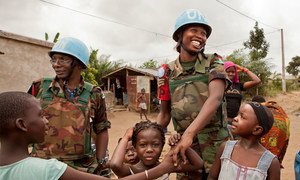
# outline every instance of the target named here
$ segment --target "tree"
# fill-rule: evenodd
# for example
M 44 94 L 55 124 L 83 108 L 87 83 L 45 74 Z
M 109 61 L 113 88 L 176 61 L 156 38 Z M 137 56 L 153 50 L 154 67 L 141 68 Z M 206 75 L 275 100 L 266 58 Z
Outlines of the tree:
M 238 50 L 234 50 L 233 53 L 226 57 L 226 61 L 231 61 L 236 64 L 243 66 L 245 66 L 245 64 L 248 60 L 249 59 L 248 55 L 244 53 L 243 49 L 236 49 Z
M 286 68 L 286 69 L 288 73 L 293 75 L 297 80 L 298 78 L 298 76 L 300 72 L 300 57 L 298 56 L 296 56 L 291 59 L 293 60 L 289 62 L 289 64 Z
M 84 77 L 86 81 L 96 85 L 102 86 L 101 78 L 106 75 L 118 68 L 123 64 L 123 61 L 122 60 L 114 61 L 109 61 L 110 55 L 101 55 L 99 59 L 97 58 L 98 50 L 99 49 L 95 50 L 92 49 L 91 51 L 88 68 L 86 70 L 82 72 L 82 76 Z
M 53 43 L 56 43 L 58 41 L 60 34 L 61 33 L 57 32 L 53 40 Z M 46 31 L 45 33 L 45 40 L 48 41 L 49 37 L 48 33 Z
M 256 22 L 254 28 L 254 32 L 252 29 L 250 32 L 250 39 L 242 44 L 246 47 L 245 48 L 251 49 L 249 54 L 250 56 L 250 59 L 254 61 L 262 59 L 266 57 L 268 52 L 269 47 L 269 43 L 265 40 L 264 32 L 263 28 L 259 28 L 258 26 L 258 22 Z
M 150 59 L 152 60 L 149 60 L 143 63 L 139 68 L 150 69 L 157 69 L 158 67 L 158 62 L 156 60 Z
M 250 95 L 258 94 L 265 95 L 266 95 L 266 85 L 268 84 L 268 80 L 271 74 L 270 68 L 269 64 L 265 58 L 267 56 L 269 48 L 269 44 L 265 39 L 264 32 L 263 28 L 259 28 L 257 22 L 256 22 L 253 30 L 250 31 L 250 35 L 249 40 L 242 44 L 246 47 L 245 48 L 250 50 L 249 55 L 249 62 L 246 62 L 246 67 L 249 69 L 258 76 L 261 80 L 261 84 L 256 88 L 256 92 L 252 88 L 248 91 Z

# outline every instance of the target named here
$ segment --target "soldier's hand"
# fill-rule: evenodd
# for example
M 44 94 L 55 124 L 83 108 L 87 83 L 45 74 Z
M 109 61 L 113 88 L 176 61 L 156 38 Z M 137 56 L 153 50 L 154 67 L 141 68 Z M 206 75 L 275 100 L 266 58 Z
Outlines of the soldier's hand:
M 180 140 L 177 144 L 174 150 L 173 158 L 173 162 L 175 166 L 177 166 L 179 162 L 178 156 L 176 155 L 180 154 L 181 158 L 182 159 L 184 164 L 188 163 L 187 162 L 187 158 L 185 154 L 186 150 L 191 146 L 193 141 L 193 137 L 192 137 L 184 134 L 182 135 Z
M 98 165 L 94 171 L 93 175 L 94 174 L 95 174 L 105 177 L 110 177 L 111 173 L 111 168 L 110 170 L 109 165 L 105 164 L 101 165 L 103 164 L 98 164 Z

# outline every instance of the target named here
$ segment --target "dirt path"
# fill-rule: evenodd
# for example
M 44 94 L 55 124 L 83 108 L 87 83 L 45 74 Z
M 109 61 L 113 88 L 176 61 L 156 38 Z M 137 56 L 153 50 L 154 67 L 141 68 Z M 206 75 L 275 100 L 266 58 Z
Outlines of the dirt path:
M 291 123 L 290 130 L 291 134 L 288 148 L 285 156 L 283 162 L 284 169 L 282 169 L 281 174 L 281 179 L 285 180 L 289 180 L 294 179 L 294 172 L 293 168 L 295 155 L 297 150 L 300 150 L 300 140 L 299 142 L 300 132 L 300 91 L 296 92 L 288 93 L 285 95 L 280 94 L 275 97 L 267 98 L 267 100 L 272 100 L 278 102 L 278 104 L 282 106 L 288 115 L 290 119 Z M 125 111 L 118 112 L 108 113 L 108 117 L 112 124 L 112 128 L 109 131 L 109 151 L 112 156 L 113 151 L 117 144 L 119 138 L 123 136 L 125 132 L 129 127 L 134 126 L 134 124 L 140 121 L 139 114 L 135 112 Z M 151 120 L 155 120 L 157 114 L 150 114 L 149 117 Z M 173 127 L 171 122 L 168 129 L 172 134 L 174 131 Z M 168 144 L 164 146 L 163 154 L 169 150 Z M 175 176 L 171 174 L 170 179 L 175 179 Z M 167 135 L 167 139 L 170 137 Z M 299 114 L 297 117 L 296 114 Z

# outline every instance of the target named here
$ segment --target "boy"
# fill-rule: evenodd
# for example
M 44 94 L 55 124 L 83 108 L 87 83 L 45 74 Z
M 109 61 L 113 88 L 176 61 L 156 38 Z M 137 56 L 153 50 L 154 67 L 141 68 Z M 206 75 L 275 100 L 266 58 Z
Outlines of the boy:
M 38 100 L 31 95 L 23 92 L 5 92 L 0 94 L 0 142 L 1 146 L 0 153 L 0 179 L 27 180 L 35 179 L 42 180 L 50 180 L 59 179 L 63 180 L 70 179 L 74 180 L 78 179 L 95 179 L 102 180 L 107 178 L 79 171 L 67 166 L 68 165 L 55 159 L 51 159 L 47 160 L 33 157 L 30 157 L 28 151 L 28 145 L 34 143 L 40 143 L 44 141 L 45 135 L 45 131 L 49 129 L 47 124 L 48 120 L 44 118 L 42 109 Z M 156 178 L 164 174 L 175 170 L 172 161 L 172 151 L 170 151 L 163 162 L 158 166 L 148 171 L 146 171 L 124 178 L 125 179 L 151 179 Z
M 142 115 L 144 115 L 146 119 L 146 120 L 150 120 L 147 118 L 146 112 L 147 110 L 146 99 L 145 90 L 143 87 L 141 90 L 141 94 L 138 96 L 137 101 L 139 103 L 140 113 L 140 118 L 142 121 Z

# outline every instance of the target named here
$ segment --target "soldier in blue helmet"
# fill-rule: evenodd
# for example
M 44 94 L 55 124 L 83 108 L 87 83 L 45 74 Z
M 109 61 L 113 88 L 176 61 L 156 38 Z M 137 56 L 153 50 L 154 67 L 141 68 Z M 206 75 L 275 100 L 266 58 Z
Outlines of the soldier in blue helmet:
M 82 70 L 86 69 L 89 61 L 90 54 L 86 45 L 81 41 L 75 38 L 67 37 L 59 40 L 53 47 L 49 53 L 50 59 L 50 63 L 56 74 L 55 78 L 44 78 L 33 82 L 28 92 L 39 99 L 45 115 L 49 121 L 49 130 L 44 142 L 39 144 L 34 144 L 32 154 L 34 156 L 48 159 L 51 158 L 56 158 L 79 170 L 96 174 L 100 174 L 104 172 L 103 170 L 108 159 L 107 155 L 108 135 L 107 129 L 110 128 L 110 123 L 107 118 L 104 94 L 100 88 L 84 81 L 81 75 Z M 91 146 L 91 137 L 94 132 L 96 135 L 95 141 L 96 147 L 96 153 Z
M 172 118 L 175 130 L 183 136 L 174 149 L 174 163 L 178 163 L 177 154 L 179 154 L 184 161 L 186 160 L 185 153 L 186 149 L 190 146 L 197 151 L 204 161 L 204 169 L 197 172 L 187 173 L 183 175 L 189 179 L 205 179 L 209 170 L 213 163 L 216 151 L 222 142 L 228 138 L 228 132 L 226 128 L 226 109 L 223 100 L 223 96 L 225 89 L 229 86 L 230 82 L 224 70 L 222 57 L 216 54 L 205 54 L 204 50 L 207 40 L 211 34 L 212 30 L 206 19 L 198 9 L 187 9 L 177 18 L 173 35 L 173 39 L 177 42 L 176 49 L 179 54 L 178 58 L 174 61 L 168 64 L 168 68 L 160 71 L 168 71 L 163 74 L 163 78 L 167 73 L 168 77 L 159 79 L 158 84 L 159 87 L 169 83 L 169 95 L 167 98 L 164 90 L 164 99 L 161 99 L 161 110 L 157 118 L 158 123 L 166 128 Z M 177 177 L 181 179 L 182 175 Z

